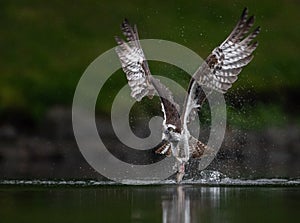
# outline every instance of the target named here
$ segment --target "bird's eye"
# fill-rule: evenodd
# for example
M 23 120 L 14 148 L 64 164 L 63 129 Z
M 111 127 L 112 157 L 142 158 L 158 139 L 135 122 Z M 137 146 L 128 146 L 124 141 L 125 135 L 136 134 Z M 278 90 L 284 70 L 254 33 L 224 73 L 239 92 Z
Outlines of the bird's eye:
M 174 131 L 175 130 L 171 127 L 168 127 L 167 129 L 170 133 L 170 131 Z

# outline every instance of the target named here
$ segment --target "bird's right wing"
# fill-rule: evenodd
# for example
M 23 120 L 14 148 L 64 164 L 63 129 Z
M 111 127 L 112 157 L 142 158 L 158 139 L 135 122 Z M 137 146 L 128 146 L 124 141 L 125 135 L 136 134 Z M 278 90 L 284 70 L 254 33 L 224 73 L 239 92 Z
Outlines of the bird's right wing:
M 164 114 L 164 125 L 166 126 L 171 125 L 177 131 L 181 131 L 181 124 L 179 112 L 179 105 L 174 101 L 173 96 L 170 90 L 157 79 L 152 76 L 148 66 L 148 64 L 140 44 L 139 39 L 137 28 L 136 26 L 132 27 L 129 23 L 126 18 L 121 25 L 121 29 L 128 42 L 126 42 L 122 39 L 116 36 L 115 38 L 118 44 L 116 51 L 118 55 L 121 62 L 122 68 L 126 75 L 129 85 L 131 89 L 131 96 L 139 102 L 143 97 L 148 96 L 152 98 L 156 92 L 160 98 L 161 102 L 162 110 Z
M 155 94 L 155 90 L 153 86 L 149 81 L 149 77 L 151 74 L 141 46 L 140 46 L 138 34 L 136 25 L 132 28 L 126 18 L 121 25 L 121 29 L 128 42 L 126 42 L 122 39 L 116 36 L 115 39 L 118 44 L 116 48 L 116 52 L 121 62 L 122 68 L 126 75 L 128 82 L 129 87 L 130 85 L 131 91 L 131 96 L 139 102 L 144 96 L 148 96 L 151 98 Z

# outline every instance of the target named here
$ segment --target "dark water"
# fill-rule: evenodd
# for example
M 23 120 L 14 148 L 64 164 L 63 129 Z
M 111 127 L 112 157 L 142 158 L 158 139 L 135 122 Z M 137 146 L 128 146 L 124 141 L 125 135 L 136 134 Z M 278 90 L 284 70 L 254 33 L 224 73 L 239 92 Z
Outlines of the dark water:
M 235 180 L 216 183 L 186 182 L 182 185 L 177 185 L 172 182 L 165 182 L 165 184 L 130 186 L 93 181 L 0 181 L 0 222 L 52 222 L 129 222 L 211 222 L 295 222 L 299 221 L 300 195 L 300 180 L 290 181 L 278 179 L 266 180 L 247 181 Z

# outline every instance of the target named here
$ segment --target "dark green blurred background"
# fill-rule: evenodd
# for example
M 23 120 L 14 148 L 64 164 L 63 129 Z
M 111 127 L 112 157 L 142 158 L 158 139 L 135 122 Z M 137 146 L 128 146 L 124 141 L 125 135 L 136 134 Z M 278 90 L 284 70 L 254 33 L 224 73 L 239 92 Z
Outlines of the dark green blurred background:
M 256 15 L 256 24 L 262 27 L 261 33 L 258 38 L 259 44 L 253 60 L 242 72 L 239 79 L 226 97 L 228 104 L 228 120 L 229 138 L 232 131 L 238 130 L 237 141 L 241 138 L 247 143 L 251 134 L 255 135 L 254 142 L 258 142 L 262 133 L 267 135 L 258 146 L 266 145 L 267 152 L 263 149 L 265 158 L 274 148 L 280 152 L 272 155 L 276 157 L 271 166 L 278 161 L 282 165 L 269 175 L 299 176 L 299 168 L 295 170 L 299 161 L 300 85 L 299 65 L 300 45 L 300 4 L 298 0 L 224 1 L 205 0 L 191 1 L 68 1 L 9 1 L 1 0 L 0 5 L 0 121 L 0 163 L 3 167 L 1 172 L 4 178 L 21 177 L 64 177 L 56 173 L 58 169 L 57 163 L 64 163 L 72 151 L 78 152 L 70 131 L 65 134 L 59 126 L 71 118 L 70 110 L 76 85 L 87 66 L 102 53 L 116 45 L 113 37 L 120 34 L 119 24 L 126 17 L 138 26 L 141 38 L 162 39 L 173 41 L 188 47 L 204 58 L 209 54 L 211 50 L 223 41 L 231 31 L 245 6 L 249 8 L 250 14 Z M 112 96 L 127 82 L 121 71 L 112 77 L 111 85 L 101 92 L 108 99 L 97 104 L 97 113 L 100 119 L 108 116 Z M 31 163 L 40 163 L 34 168 L 40 168 L 45 162 L 53 166 L 49 174 L 31 173 Z M 165 68 L 153 65 L 153 72 L 163 73 Z M 30 170 L 20 171 L 19 161 Z M 49 151 L 50 160 L 43 154 L 44 150 Z M 239 155 L 235 150 L 232 154 L 236 160 Z M 252 159 L 259 155 L 255 152 L 251 152 Z M 295 159 L 292 166 L 287 166 L 291 159 Z M 180 83 L 180 70 L 178 75 L 174 75 Z M 280 137 L 288 137 L 293 134 L 293 138 L 286 138 L 281 141 Z M 34 146 L 34 155 L 28 155 Z M 263 162 L 259 167 L 264 170 Z M 57 139 L 63 140 L 57 145 Z M 268 139 L 268 133 L 273 134 Z M 55 149 L 50 148 L 54 144 Z M 292 168 L 294 172 L 289 174 Z
M 0 1 L 1 29 L 0 42 L 1 46 L 0 105 L 1 112 L 11 109 L 27 112 L 35 117 L 41 117 L 46 109 L 54 105 L 71 105 L 73 94 L 77 83 L 85 68 L 100 54 L 115 46 L 114 35 L 120 35 L 119 25 L 125 16 L 138 25 L 141 38 L 153 38 L 170 40 L 189 47 L 205 59 L 211 50 L 224 40 L 235 24 L 244 6 L 248 6 L 251 14 L 256 14 L 256 23 L 262 27 L 262 31 L 259 37 L 259 46 L 255 54 L 255 59 L 243 72 L 234 88 L 246 92 L 257 93 L 265 99 L 269 97 L 272 102 L 284 111 L 291 111 L 299 107 L 296 101 L 297 97 L 292 100 L 288 97 L 299 96 L 300 80 L 298 65 L 300 46 L 300 25 L 299 2 L 286 0 L 278 1 L 200 1 L 145 1 L 118 2 L 106 1 Z M 290 101 L 294 108 L 287 108 L 283 105 Z M 100 112 L 106 108 L 99 107 Z

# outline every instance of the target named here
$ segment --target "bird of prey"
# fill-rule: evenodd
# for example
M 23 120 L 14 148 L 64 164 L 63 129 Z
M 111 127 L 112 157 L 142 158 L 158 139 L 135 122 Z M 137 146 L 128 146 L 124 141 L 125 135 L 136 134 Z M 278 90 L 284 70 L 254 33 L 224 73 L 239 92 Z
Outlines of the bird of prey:
M 248 17 L 248 9 L 245 8 L 237 24 L 226 40 L 213 50 L 191 78 L 181 113 L 179 111 L 179 105 L 174 101 L 173 96 L 169 89 L 165 86 L 157 79 L 152 76 L 144 53 L 140 45 L 137 26 L 131 26 L 126 18 L 121 25 L 121 29 L 127 41 L 116 36 L 115 39 L 117 43 L 116 52 L 117 53 L 131 89 L 131 96 L 137 101 L 141 101 L 143 97 L 147 96 L 151 98 L 156 94 L 159 96 L 164 117 L 162 125 L 162 146 L 155 152 L 167 156 L 173 155 L 177 161 L 176 165 L 177 171 L 177 182 L 181 181 L 185 173 L 185 165 L 190 158 L 199 158 L 203 155 L 204 151 L 210 149 L 203 143 L 191 135 L 187 126 L 188 122 L 193 119 L 196 113 L 200 111 L 202 105 L 206 98 L 206 95 L 202 89 L 204 87 L 211 91 L 215 91 L 225 94 L 235 81 L 244 66 L 246 66 L 253 58 L 252 52 L 257 48 L 258 44 L 254 39 L 260 33 L 260 27 L 255 28 L 251 33 L 250 30 L 254 23 L 254 16 Z

